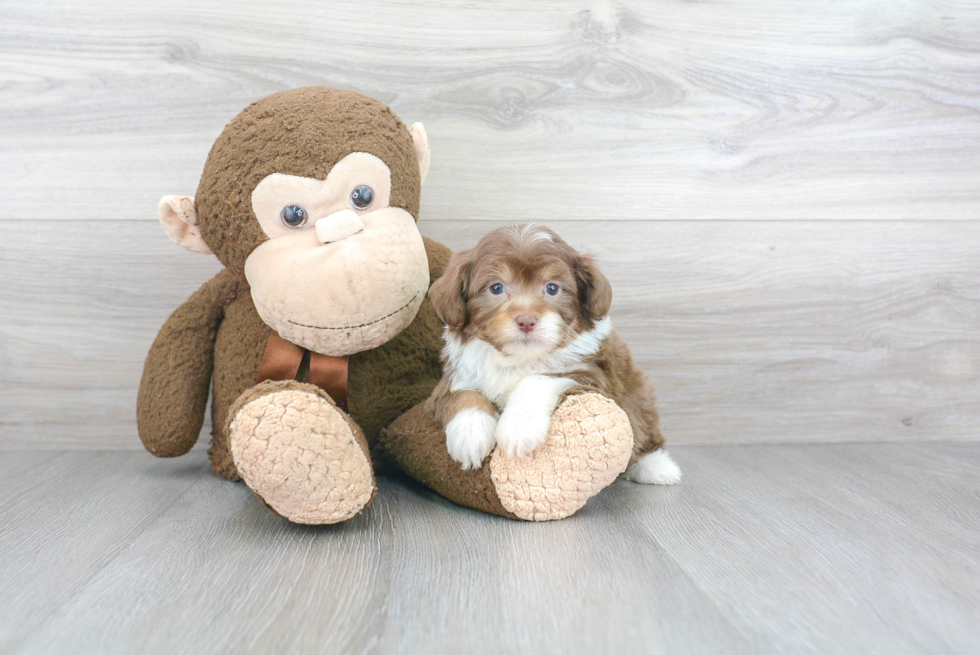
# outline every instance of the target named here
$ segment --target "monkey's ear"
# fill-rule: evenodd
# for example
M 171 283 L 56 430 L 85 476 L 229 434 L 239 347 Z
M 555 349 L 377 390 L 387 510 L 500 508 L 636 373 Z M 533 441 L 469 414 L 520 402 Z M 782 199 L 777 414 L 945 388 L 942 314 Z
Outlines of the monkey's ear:
M 418 121 L 411 126 L 410 131 L 413 141 L 416 156 L 419 163 L 421 180 L 423 183 L 428 173 L 430 162 L 430 152 L 427 134 L 423 124 Z
M 158 207 L 159 219 L 167 233 L 174 242 L 190 251 L 202 254 L 212 254 L 211 250 L 204 241 L 197 223 L 195 200 L 193 196 L 180 196 L 168 195 L 161 198 Z
M 593 322 L 603 319 L 610 309 L 612 297 L 612 289 L 607 277 L 599 270 L 593 258 L 588 255 L 580 255 L 575 260 L 574 269 L 578 290 L 578 297 L 581 313 L 586 323 L 590 328 Z
M 429 291 L 429 298 L 439 318 L 447 325 L 451 327 L 460 328 L 464 326 L 466 321 L 466 303 L 469 292 L 471 267 L 471 250 L 465 250 L 452 255 L 444 275 L 434 282 Z

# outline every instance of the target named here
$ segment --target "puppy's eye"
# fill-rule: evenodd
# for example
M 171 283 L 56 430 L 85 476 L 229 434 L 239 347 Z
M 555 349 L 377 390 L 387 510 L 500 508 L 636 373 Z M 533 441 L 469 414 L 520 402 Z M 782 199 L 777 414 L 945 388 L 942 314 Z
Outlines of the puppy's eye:
M 280 213 L 280 217 L 283 223 L 290 227 L 297 228 L 303 226 L 308 221 L 308 212 L 303 208 L 295 205 L 291 205 L 283 208 Z
M 359 185 L 351 192 L 350 199 L 351 205 L 357 209 L 365 209 L 372 203 L 374 193 L 372 187 L 365 185 Z
M 494 295 L 501 295 L 504 291 L 504 285 L 500 283 L 495 283 L 489 287 L 490 292 Z
M 545 289 L 547 294 L 553 296 L 557 295 L 559 291 L 558 285 L 553 283 L 547 284 Z

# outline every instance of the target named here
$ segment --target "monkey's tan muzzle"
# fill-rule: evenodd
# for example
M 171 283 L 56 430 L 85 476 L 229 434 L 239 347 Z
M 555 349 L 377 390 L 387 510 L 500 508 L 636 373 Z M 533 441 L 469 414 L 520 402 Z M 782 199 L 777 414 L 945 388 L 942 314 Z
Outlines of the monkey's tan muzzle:
M 332 243 L 341 240 L 358 233 L 364 229 L 364 225 L 360 217 L 354 210 L 345 209 L 318 219 L 315 223 L 316 236 L 322 244 Z

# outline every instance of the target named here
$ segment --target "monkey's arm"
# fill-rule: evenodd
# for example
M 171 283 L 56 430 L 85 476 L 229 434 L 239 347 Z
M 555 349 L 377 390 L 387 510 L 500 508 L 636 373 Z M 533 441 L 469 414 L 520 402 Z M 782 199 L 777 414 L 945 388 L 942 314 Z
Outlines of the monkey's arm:
M 203 423 L 213 365 L 213 351 L 218 328 L 227 306 L 238 293 L 239 282 L 225 269 L 201 287 L 169 317 L 159 332 L 146 359 L 137 400 L 137 418 L 139 435 L 146 449 L 158 457 L 174 457 L 187 453 L 197 440 Z

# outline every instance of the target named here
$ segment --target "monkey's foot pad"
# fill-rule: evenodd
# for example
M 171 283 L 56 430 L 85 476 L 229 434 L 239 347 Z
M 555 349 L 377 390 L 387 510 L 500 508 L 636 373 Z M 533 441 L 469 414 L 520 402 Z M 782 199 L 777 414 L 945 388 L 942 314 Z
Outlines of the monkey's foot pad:
M 589 499 L 614 481 L 627 467 L 633 449 L 633 437 L 628 417 L 611 399 L 597 393 L 587 392 L 567 397 L 554 414 L 549 435 L 544 445 L 523 458 L 510 457 L 497 448 L 489 463 L 492 481 L 499 499 L 506 510 L 525 520 L 541 521 L 565 518 L 580 509 Z
M 293 522 L 308 524 L 328 524 L 348 520 L 368 505 L 375 490 L 371 463 L 340 410 L 315 394 L 296 390 L 284 390 L 261 396 L 245 404 L 239 409 L 230 425 L 230 444 L 235 463 L 242 477 L 251 490 L 280 515 Z

